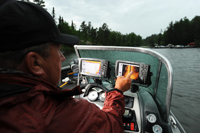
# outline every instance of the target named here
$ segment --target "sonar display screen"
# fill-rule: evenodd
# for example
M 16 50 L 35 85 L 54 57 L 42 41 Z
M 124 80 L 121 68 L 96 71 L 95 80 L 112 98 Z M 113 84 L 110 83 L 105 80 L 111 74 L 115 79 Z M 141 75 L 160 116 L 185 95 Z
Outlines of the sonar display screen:
M 100 75 L 101 66 L 101 62 L 99 61 L 84 60 L 82 62 L 82 68 L 81 72 L 87 74 L 93 74 L 94 75 L 95 74 Z
M 140 66 L 131 64 L 123 63 L 119 63 L 118 72 L 118 76 L 122 76 L 126 77 L 132 70 L 133 72 L 130 78 L 134 80 L 138 80 L 139 76 L 139 67 Z

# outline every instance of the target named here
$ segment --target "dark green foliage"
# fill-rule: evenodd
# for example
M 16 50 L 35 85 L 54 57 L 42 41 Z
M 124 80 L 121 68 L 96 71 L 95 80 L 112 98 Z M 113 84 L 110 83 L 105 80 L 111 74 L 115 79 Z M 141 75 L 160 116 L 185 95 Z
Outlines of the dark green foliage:
M 76 26 L 73 22 L 72 20 L 71 26 L 72 30 L 75 30 L 76 28 Z
M 194 41 L 195 45 L 194 47 L 200 47 L 200 40 L 196 40 Z
M 191 24 L 191 28 L 192 32 L 191 30 L 191 35 L 194 39 L 195 42 L 196 40 L 200 41 L 200 16 L 196 16 L 196 17 L 192 19 Z
M 192 42 L 196 42 L 196 47 L 200 47 L 197 45 L 200 43 L 198 43 L 200 39 L 200 16 L 195 16 L 191 21 L 189 20 L 185 17 L 184 19 L 180 19 L 180 21 L 176 21 L 175 23 L 171 22 L 170 23 L 166 30 L 165 30 L 163 34 L 161 33 L 157 35 L 152 35 L 143 40 L 145 45 L 152 46 L 152 47 L 155 45 L 163 45 L 165 46 L 169 44 L 178 45 L 182 45 L 186 46 L 188 43 Z
M 72 20 L 72 24 L 70 27 L 69 24 L 66 22 L 65 22 L 61 16 L 59 16 L 58 23 L 58 29 L 59 29 L 61 33 L 66 34 L 68 34 L 78 36 L 78 33 L 80 32 L 76 31 L 75 27 L 76 27 L 74 23 L 73 22 Z M 65 45 L 62 46 L 62 51 L 65 51 L 72 50 L 72 48 L 70 48 Z
M 81 41 L 80 44 L 89 44 L 95 45 L 93 44 L 100 45 L 118 46 L 141 46 L 142 42 L 142 38 L 141 36 L 137 36 L 135 33 L 131 33 L 129 34 L 123 35 L 119 32 L 113 31 L 111 31 L 106 23 L 102 23 L 104 24 L 100 27 L 98 28 L 93 28 L 91 22 L 88 22 L 88 25 L 83 21 L 80 26 L 80 27 L 78 35 Z
M 157 44 L 158 45 L 157 43 L 159 42 L 161 45 L 161 41 L 159 39 L 161 38 L 161 34 L 159 35 L 154 34 L 150 36 L 143 40 L 144 41 L 144 45 L 147 46 L 153 47 Z
M 55 10 L 53 6 L 52 12 L 52 16 L 56 24 L 55 15 Z
M 97 37 L 96 39 L 97 35 L 97 28 L 94 29 L 92 26 L 91 32 L 91 36 L 90 34 L 91 38 L 91 43 L 92 41 L 95 45 L 97 42 Z
M 85 21 L 83 21 L 80 26 L 80 30 L 79 30 L 80 32 L 80 36 L 78 36 L 82 39 L 87 40 L 87 37 L 88 33 L 87 35 L 88 28 L 86 24 L 85 25 Z

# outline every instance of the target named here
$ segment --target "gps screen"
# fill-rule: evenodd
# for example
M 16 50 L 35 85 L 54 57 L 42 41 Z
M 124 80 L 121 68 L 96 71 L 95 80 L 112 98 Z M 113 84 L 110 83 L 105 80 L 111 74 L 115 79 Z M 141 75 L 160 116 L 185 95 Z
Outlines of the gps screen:
M 95 61 L 83 60 L 82 63 L 82 68 L 81 72 L 87 74 L 95 74 L 100 75 L 101 66 L 101 62 L 99 61 Z
M 123 63 L 119 63 L 118 72 L 118 76 L 122 76 L 126 77 L 132 70 L 133 72 L 130 78 L 134 80 L 138 80 L 139 74 L 139 67 L 140 66 L 131 64 Z

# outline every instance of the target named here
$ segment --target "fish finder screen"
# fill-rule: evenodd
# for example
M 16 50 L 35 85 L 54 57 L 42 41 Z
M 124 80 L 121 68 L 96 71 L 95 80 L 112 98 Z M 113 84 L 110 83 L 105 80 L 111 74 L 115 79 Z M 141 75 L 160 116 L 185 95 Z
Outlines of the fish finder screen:
M 140 66 L 131 64 L 123 63 L 119 63 L 118 72 L 118 76 L 122 76 L 126 77 L 132 70 L 133 72 L 130 78 L 134 80 L 138 80 L 139 76 L 139 67 Z
M 101 62 L 99 61 L 93 61 L 87 60 L 83 60 L 82 63 L 82 68 L 81 72 L 87 74 L 95 74 L 100 75 L 101 66 Z

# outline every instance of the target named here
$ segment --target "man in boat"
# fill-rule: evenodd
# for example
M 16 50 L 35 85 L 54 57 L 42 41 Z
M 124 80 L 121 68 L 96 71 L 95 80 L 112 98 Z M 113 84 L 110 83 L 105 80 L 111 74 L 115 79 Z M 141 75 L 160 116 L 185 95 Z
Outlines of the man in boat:
M 57 86 L 61 75 L 61 64 L 65 59 L 65 58 L 60 50 L 61 44 L 71 45 L 76 44 L 80 41 L 78 38 L 74 36 L 60 33 L 53 19 L 49 13 L 41 7 L 31 3 L 10 0 L 5 1 L 0 1 L 0 35 L 1 39 L 0 48 L 0 132 L 3 133 L 27 133 L 31 132 L 40 133 L 63 133 L 70 132 L 83 133 L 96 132 L 101 133 L 105 132 L 112 133 L 123 132 L 123 124 L 122 117 L 125 107 L 123 92 L 128 90 L 130 87 L 131 81 L 130 77 L 131 73 L 126 77 L 118 77 L 116 82 L 115 89 L 106 92 L 106 98 L 103 109 L 101 110 L 95 105 L 83 99 L 75 99 L 71 96 L 82 93 L 80 87 L 78 86 L 71 90 L 68 89 L 62 90 Z

